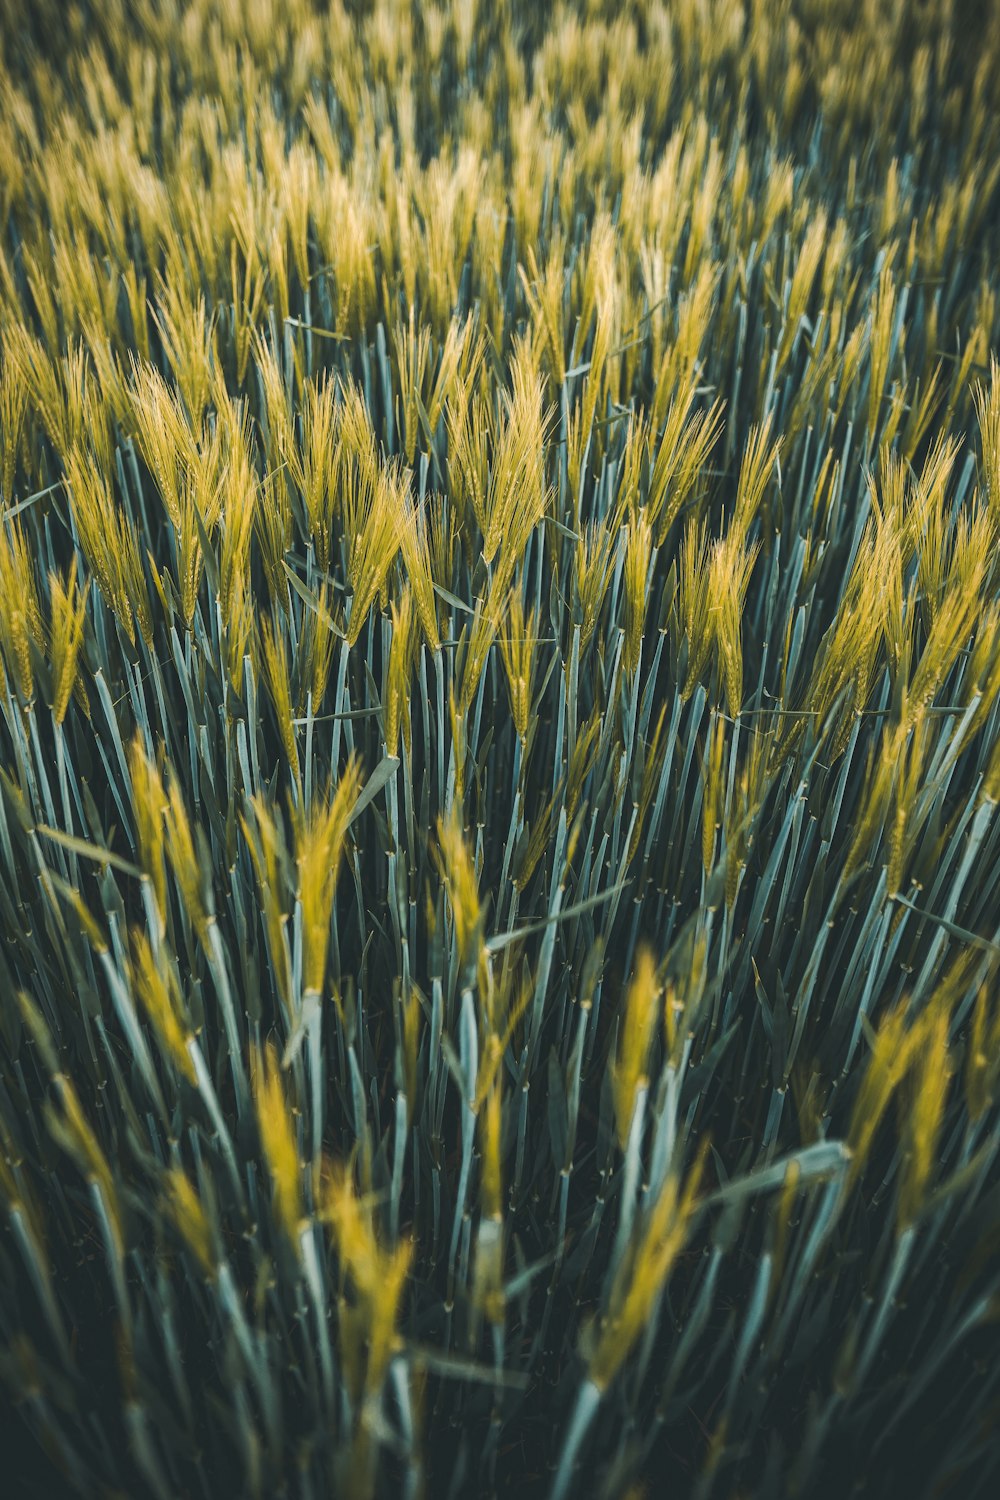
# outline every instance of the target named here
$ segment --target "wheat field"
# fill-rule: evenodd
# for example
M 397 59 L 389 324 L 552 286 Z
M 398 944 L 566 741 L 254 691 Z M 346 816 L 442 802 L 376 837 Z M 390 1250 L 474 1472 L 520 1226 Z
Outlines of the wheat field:
M 15 1500 L 474 1500 L 750 1500 L 986 1496 L 1000 1477 L 1000 12 L 998 0 L 435 0 L 0 0 L 0 1408 L 4 1494 Z

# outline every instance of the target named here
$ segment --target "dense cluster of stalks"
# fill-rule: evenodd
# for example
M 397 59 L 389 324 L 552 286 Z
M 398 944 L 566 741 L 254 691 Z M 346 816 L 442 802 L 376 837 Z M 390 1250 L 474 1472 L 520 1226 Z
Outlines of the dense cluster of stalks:
M 303 1497 L 639 1496 L 666 1474 L 672 1496 L 869 1494 L 974 1495 L 996 1482 L 1000 1412 L 1000 817 L 1000 12 L 955 0 L 561 0 L 332 0 L 5 0 L 0 42 L 0 1371 L 10 1496 Z

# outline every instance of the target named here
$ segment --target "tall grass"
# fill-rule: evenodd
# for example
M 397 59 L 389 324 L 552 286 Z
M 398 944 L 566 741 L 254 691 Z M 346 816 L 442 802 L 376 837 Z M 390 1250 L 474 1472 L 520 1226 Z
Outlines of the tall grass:
M 582 3 L 216 0 L 4 1 L 0 40 L 0 1396 L 9 1419 L 3 1465 L 13 1496 L 591 1497 L 684 1496 L 991 1493 L 1000 1467 L 1000 1004 L 1000 306 L 1000 9 L 945 0 Z

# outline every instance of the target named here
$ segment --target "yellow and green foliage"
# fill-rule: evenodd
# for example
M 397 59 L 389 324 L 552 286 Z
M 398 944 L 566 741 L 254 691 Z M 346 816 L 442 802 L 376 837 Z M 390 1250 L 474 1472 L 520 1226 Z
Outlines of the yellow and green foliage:
M 1000 1268 L 1000 0 L 10 0 L 0 0 L 0 1386 L 5 1494 L 182 1497 L 564 1497 L 677 1496 L 987 1494 L 997 1475 L 996 1337 Z

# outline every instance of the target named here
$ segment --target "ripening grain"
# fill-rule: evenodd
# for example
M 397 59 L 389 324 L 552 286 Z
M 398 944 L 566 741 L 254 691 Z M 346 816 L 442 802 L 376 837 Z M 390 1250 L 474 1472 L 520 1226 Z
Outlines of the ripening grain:
M 547 1500 L 987 1496 L 1000 1480 L 1000 82 L 999 0 L 434 0 L 4 0 L 0 7 L 0 1405 L 5 1496 L 196 1500 L 457 1500 L 513 1494 Z

